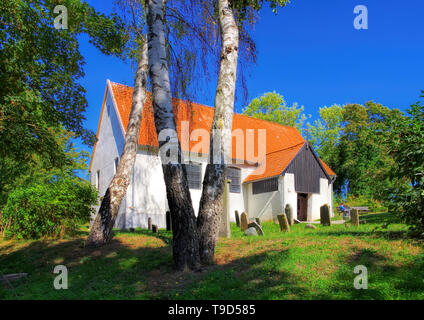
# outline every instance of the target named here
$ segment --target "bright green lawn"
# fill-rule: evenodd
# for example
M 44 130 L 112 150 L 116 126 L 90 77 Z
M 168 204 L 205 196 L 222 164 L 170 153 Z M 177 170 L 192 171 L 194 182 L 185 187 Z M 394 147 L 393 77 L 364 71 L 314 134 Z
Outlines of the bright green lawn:
M 155 235 L 145 230 L 138 230 L 134 233 L 117 232 L 113 242 L 110 246 L 99 249 L 84 248 L 84 239 L 87 233 L 86 226 L 80 237 L 58 241 L 53 240 L 37 241 L 0 241 L 0 274 L 27 272 L 29 277 L 12 283 L 14 289 L 0 286 L 0 299 L 205 299 L 424 299 L 424 252 L 422 243 L 405 238 L 405 225 L 391 224 L 385 229 L 380 226 L 391 219 L 390 214 L 369 214 L 360 217 L 368 222 L 358 227 L 347 228 L 343 225 L 324 227 L 318 225 L 316 230 L 305 229 L 303 224 L 293 226 L 290 233 L 280 233 L 278 225 L 271 222 L 263 223 L 265 237 L 246 237 L 232 224 L 232 239 L 220 239 L 216 255 L 217 264 L 200 273 L 180 272 L 173 271 L 170 244 L 171 234 L 163 230 Z M 53 268 L 59 264 L 67 265 L 69 272 L 69 290 L 55 290 L 53 286 Z M 356 290 L 353 286 L 355 275 L 352 271 L 356 265 L 367 265 L 369 275 L 368 290 Z

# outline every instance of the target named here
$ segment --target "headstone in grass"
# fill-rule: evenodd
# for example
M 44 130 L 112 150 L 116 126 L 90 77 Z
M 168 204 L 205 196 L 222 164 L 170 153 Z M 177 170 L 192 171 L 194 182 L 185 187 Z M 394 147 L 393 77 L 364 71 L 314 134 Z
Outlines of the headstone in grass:
M 245 231 L 248 227 L 248 220 L 247 215 L 244 211 L 241 215 L 240 221 L 240 225 L 241 231 Z
M 258 218 L 255 218 L 256 223 L 260 226 L 261 226 L 261 223 L 260 218 L 256 217 Z
M 172 229 L 171 215 L 170 211 L 166 211 L 166 229 L 167 231 L 171 231 Z
M 237 227 L 240 227 L 240 218 L 239 214 L 237 210 L 235 210 L 235 215 L 236 223 Z
M 285 213 L 287 217 L 290 227 L 291 226 L 294 224 L 294 219 L 292 207 L 291 208 L 290 204 L 287 204 L 285 208 Z
M 306 224 L 305 227 L 307 229 L 316 229 L 316 226 L 312 224 Z
M 251 227 L 247 229 L 244 231 L 244 233 L 247 237 L 248 236 L 258 236 L 257 230 L 253 227 Z
M 320 209 L 320 221 L 323 226 L 331 226 L 331 222 L 330 211 L 328 205 L 323 205 Z
M 263 229 L 262 229 L 261 225 L 260 225 L 256 222 L 252 222 L 248 224 L 248 229 L 253 227 L 254 228 L 255 228 L 259 236 L 260 235 L 264 235 Z
M 158 231 L 158 226 L 156 225 L 152 225 L 152 231 L 153 233 L 157 233 Z
M 351 225 L 354 226 L 359 226 L 360 222 L 358 210 L 354 209 L 352 209 L 351 212 Z
M 148 230 L 152 230 L 152 221 L 151 217 L 148 217 Z
M 277 216 L 279 223 L 280 227 L 280 231 L 283 232 L 289 232 L 290 230 L 290 226 L 287 217 L 285 213 L 281 213 L 283 214 L 277 215 Z

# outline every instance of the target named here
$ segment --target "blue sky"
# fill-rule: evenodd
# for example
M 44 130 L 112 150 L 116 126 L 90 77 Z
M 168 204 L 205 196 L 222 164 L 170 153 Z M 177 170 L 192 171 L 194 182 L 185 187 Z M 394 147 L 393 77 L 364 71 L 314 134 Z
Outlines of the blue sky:
M 424 90 L 424 0 L 322 0 L 318 1 L 304 0 L 293 0 L 285 8 L 279 9 L 277 15 L 267 8 L 263 9 L 253 34 L 258 50 L 257 65 L 251 68 L 248 80 L 249 100 L 273 90 L 283 95 L 289 104 L 296 102 L 305 107 L 305 114 L 312 114 L 312 119 L 316 119 L 320 107 L 348 103 L 363 103 L 372 100 L 392 108 L 404 109 L 419 99 L 420 90 Z M 86 114 L 87 120 L 84 125 L 96 132 L 100 114 L 100 110 L 107 79 L 133 86 L 133 69 L 130 63 L 103 55 L 82 36 L 80 45 L 80 49 L 86 61 L 85 76 L 81 81 L 86 89 L 89 106 Z M 356 15 L 353 11 L 356 5 L 365 5 L 368 9 L 368 30 L 355 30 L 353 22 Z M 112 13 L 114 1 L 92 0 L 88 2 L 101 12 Z M 194 98 L 198 102 L 213 106 L 214 91 Z M 236 109 L 239 113 L 244 106 L 236 102 Z M 84 149 L 91 152 L 91 148 Z

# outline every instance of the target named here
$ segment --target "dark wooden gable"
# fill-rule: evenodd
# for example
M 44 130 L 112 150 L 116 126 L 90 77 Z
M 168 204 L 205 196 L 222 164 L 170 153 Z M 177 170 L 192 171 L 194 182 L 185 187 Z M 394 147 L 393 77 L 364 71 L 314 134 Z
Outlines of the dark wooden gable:
M 295 181 L 295 191 L 299 193 L 320 193 L 320 178 L 329 179 L 328 175 L 324 171 L 317 157 L 309 143 L 305 143 L 305 144 L 298 153 L 283 173 L 293 173 Z

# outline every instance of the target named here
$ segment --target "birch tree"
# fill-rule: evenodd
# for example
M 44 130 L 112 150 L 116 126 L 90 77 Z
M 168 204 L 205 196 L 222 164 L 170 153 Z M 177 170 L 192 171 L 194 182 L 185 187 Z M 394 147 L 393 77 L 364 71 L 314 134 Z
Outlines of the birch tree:
M 87 240 L 87 245 L 101 245 L 110 241 L 112 237 L 112 229 L 121 203 L 130 182 L 130 176 L 136 159 L 137 141 L 143 106 L 146 97 L 147 75 L 148 69 L 147 62 L 148 58 L 146 40 L 142 33 L 146 24 L 146 13 L 144 0 L 117 0 L 121 15 L 124 21 L 128 21 L 127 33 L 130 37 L 127 47 L 129 58 L 140 57 L 141 50 L 141 55 L 135 76 L 135 86 L 133 94 L 133 100 L 129 123 L 129 128 L 126 133 L 124 149 L 118 169 L 107 190 L 102 200 L 99 211 L 91 227 L 90 234 Z M 173 7 L 169 8 L 171 13 L 166 24 L 164 22 L 165 39 L 161 44 L 166 49 L 166 60 L 175 66 L 171 77 L 176 83 L 174 87 L 175 93 L 181 92 L 186 97 L 188 80 L 193 78 L 193 72 L 196 68 L 197 59 L 192 59 L 196 51 L 194 42 L 201 44 L 199 57 L 204 57 L 214 49 L 209 44 L 209 40 L 207 36 L 197 33 L 192 37 L 187 34 L 186 29 L 196 30 L 196 26 L 200 26 L 200 22 L 193 16 L 188 17 L 185 13 L 190 12 L 190 5 L 181 7 L 178 1 L 172 1 Z M 202 67 L 206 72 L 206 63 L 202 59 Z M 174 220 L 174 225 L 178 224 Z
M 217 5 L 219 26 L 221 38 L 221 49 L 219 74 L 214 105 L 214 116 L 211 128 L 210 143 L 210 157 L 205 174 L 197 221 L 199 236 L 199 251 L 201 262 L 205 264 L 212 263 L 216 246 L 223 207 L 223 194 L 226 177 L 227 165 L 231 158 L 231 134 L 235 92 L 236 88 L 237 66 L 239 47 L 239 31 L 242 27 L 247 14 L 253 13 L 261 8 L 263 1 L 256 1 L 242 0 L 238 1 L 218 0 Z M 284 6 L 287 1 L 282 0 L 270 1 L 273 8 L 277 5 Z
M 148 36 L 148 45 L 149 73 L 152 89 L 152 99 L 155 124 L 159 142 L 159 149 L 165 148 L 165 144 L 170 144 L 172 149 L 177 151 L 177 161 L 168 161 L 165 154 L 161 153 L 162 166 L 166 188 L 167 198 L 173 224 L 173 257 L 175 266 L 177 270 L 192 269 L 197 269 L 199 264 L 198 239 L 196 225 L 196 220 L 189 190 L 185 166 L 183 166 L 183 156 L 177 134 L 172 105 L 168 63 L 166 49 L 166 42 L 164 20 L 165 9 L 163 0 L 146 0 Z M 168 133 L 165 139 L 160 139 L 164 131 Z
M 138 63 L 137 70 L 135 74 L 134 87 L 130 115 L 125 137 L 123 152 L 115 174 L 101 202 L 100 208 L 91 227 L 90 232 L 86 242 L 87 245 L 101 245 L 110 241 L 112 236 L 112 231 L 118 212 L 121 202 L 126 193 L 130 181 L 133 168 L 136 158 L 139 132 L 142 118 L 142 112 L 146 97 L 146 90 L 148 66 L 147 43 L 145 40 L 143 47 L 141 57 Z

